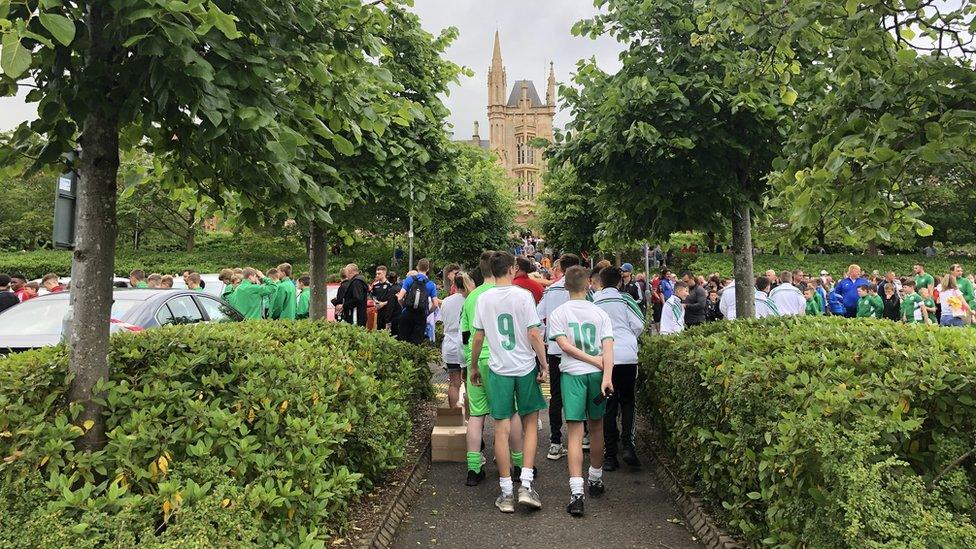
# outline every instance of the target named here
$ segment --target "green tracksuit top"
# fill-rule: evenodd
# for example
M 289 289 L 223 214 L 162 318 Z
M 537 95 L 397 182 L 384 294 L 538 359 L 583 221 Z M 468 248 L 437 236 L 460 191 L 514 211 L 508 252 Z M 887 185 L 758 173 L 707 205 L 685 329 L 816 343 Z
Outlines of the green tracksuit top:
M 307 287 L 302 290 L 297 299 L 296 314 L 296 319 L 305 319 L 309 318 L 310 302 L 310 298 L 311 292 L 310 288 Z
M 231 304 L 247 319 L 262 319 L 263 303 L 264 298 L 274 294 L 276 287 L 270 278 L 265 278 L 262 285 L 255 284 L 248 280 L 244 280 L 231 295 Z
M 297 304 L 296 295 L 296 287 L 294 283 L 291 279 L 282 279 L 277 283 L 275 291 L 270 300 L 269 307 L 269 318 L 277 320 L 295 320 Z

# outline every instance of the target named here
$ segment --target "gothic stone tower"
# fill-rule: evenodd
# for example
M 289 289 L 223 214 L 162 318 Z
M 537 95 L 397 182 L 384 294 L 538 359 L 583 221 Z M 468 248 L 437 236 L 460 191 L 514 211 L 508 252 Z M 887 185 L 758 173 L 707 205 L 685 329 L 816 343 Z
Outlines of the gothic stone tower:
M 527 205 L 533 203 L 541 191 L 545 164 L 541 151 L 530 146 L 532 139 L 541 138 L 552 141 L 556 97 L 554 69 L 551 62 L 545 104 L 541 100 L 532 80 L 517 80 L 509 93 L 507 82 L 507 75 L 502 60 L 499 34 L 496 30 L 492 63 L 488 75 L 488 97 L 489 143 L 490 149 L 496 152 L 509 175 L 515 180 L 517 198 Z

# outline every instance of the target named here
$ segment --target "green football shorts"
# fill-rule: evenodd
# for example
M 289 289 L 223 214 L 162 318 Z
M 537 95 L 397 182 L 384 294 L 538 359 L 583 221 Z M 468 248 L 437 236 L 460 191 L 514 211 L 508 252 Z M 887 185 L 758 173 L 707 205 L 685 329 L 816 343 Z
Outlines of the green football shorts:
M 536 369 L 523 376 L 506 376 L 497 374 L 489 369 L 487 380 L 488 391 L 491 396 L 489 403 L 492 418 L 499 420 L 511 418 L 516 412 L 522 417 L 546 408 L 546 403 L 541 390 L 540 384 L 536 381 L 537 373 Z
M 561 373 L 560 381 L 563 409 L 566 421 L 603 420 L 606 410 L 606 399 L 600 404 L 595 404 L 594 400 L 601 394 L 601 387 L 603 376 L 603 372 L 593 372 L 588 374 L 576 375 Z
M 466 397 L 469 409 L 470 416 L 475 417 L 485 416 L 490 413 L 487 389 L 488 376 L 489 369 L 486 361 L 482 364 L 479 360 L 479 371 L 481 375 L 481 386 L 476 386 L 471 383 L 470 374 L 470 367 L 465 368 L 467 372 L 466 381 Z

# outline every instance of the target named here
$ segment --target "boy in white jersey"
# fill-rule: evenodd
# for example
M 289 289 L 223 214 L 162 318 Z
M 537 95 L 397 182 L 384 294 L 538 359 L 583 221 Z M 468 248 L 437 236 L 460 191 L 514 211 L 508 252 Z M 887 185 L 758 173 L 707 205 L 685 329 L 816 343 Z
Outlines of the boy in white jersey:
M 670 298 L 666 301 L 663 308 L 662 319 L 660 325 L 660 335 L 666 335 L 678 333 L 684 330 L 685 326 L 684 318 L 685 314 L 683 300 L 689 295 L 689 288 L 687 284 L 683 282 L 677 282 L 674 288 L 674 292 Z
M 499 510 L 506 513 L 514 512 L 515 507 L 508 440 L 512 415 L 517 411 L 522 420 L 524 465 L 521 471 L 521 485 L 518 495 L 518 503 L 539 510 L 542 506 L 540 496 L 532 487 L 534 479 L 534 462 L 538 440 L 538 414 L 546 405 L 540 386 L 546 380 L 548 367 L 539 319 L 532 294 L 512 284 L 515 273 L 515 257 L 509 252 L 495 252 L 490 261 L 492 274 L 495 278 L 495 287 L 482 293 L 473 320 L 474 335 L 471 358 L 471 380 L 474 385 L 486 384 L 490 413 L 495 422 L 495 437 L 494 448 L 501 492 L 495 503 Z M 487 378 L 483 381 L 477 363 L 486 339 L 491 353 Z M 541 367 L 537 368 L 536 359 Z
M 549 317 L 549 337 L 559 345 L 563 353 L 560 365 L 564 412 L 568 426 L 568 462 L 570 478 L 571 499 L 566 511 L 573 516 L 582 516 L 584 512 L 583 447 L 584 421 L 588 420 L 591 446 L 588 478 L 589 490 L 591 497 L 600 497 L 605 489 L 602 480 L 604 449 L 603 419 L 606 409 L 606 398 L 612 392 L 613 348 L 613 327 L 609 316 L 601 308 L 586 300 L 588 276 L 587 270 L 577 266 L 567 269 L 565 285 L 570 295 L 570 300 L 556 309 Z

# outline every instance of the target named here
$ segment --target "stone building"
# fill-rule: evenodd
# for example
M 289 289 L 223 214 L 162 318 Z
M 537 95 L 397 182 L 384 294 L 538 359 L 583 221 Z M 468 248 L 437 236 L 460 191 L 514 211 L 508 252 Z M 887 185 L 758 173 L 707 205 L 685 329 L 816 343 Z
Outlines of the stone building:
M 556 81 L 553 67 L 550 63 L 545 102 L 541 98 L 532 80 L 518 80 L 509 88 L 502 56 L 499 34 L 496 30 L 492 61 L 488 74 L 488 108 L 489 132 L 487 141 L 481 138 L 479 125 L 476 121 L 471 144 L 495 151 L 508 174 L 514 181 L 516 196 L 522 205 L 530 207 L 542 190 L 542 176 L 545 170 L 545 162 L 541 150 L 531 146 L 532 140 L 539 138 L 553 141 L 553 120 L 556 109 Z M 531 211 L 522 211 L 523 214 L 531 215 Z

